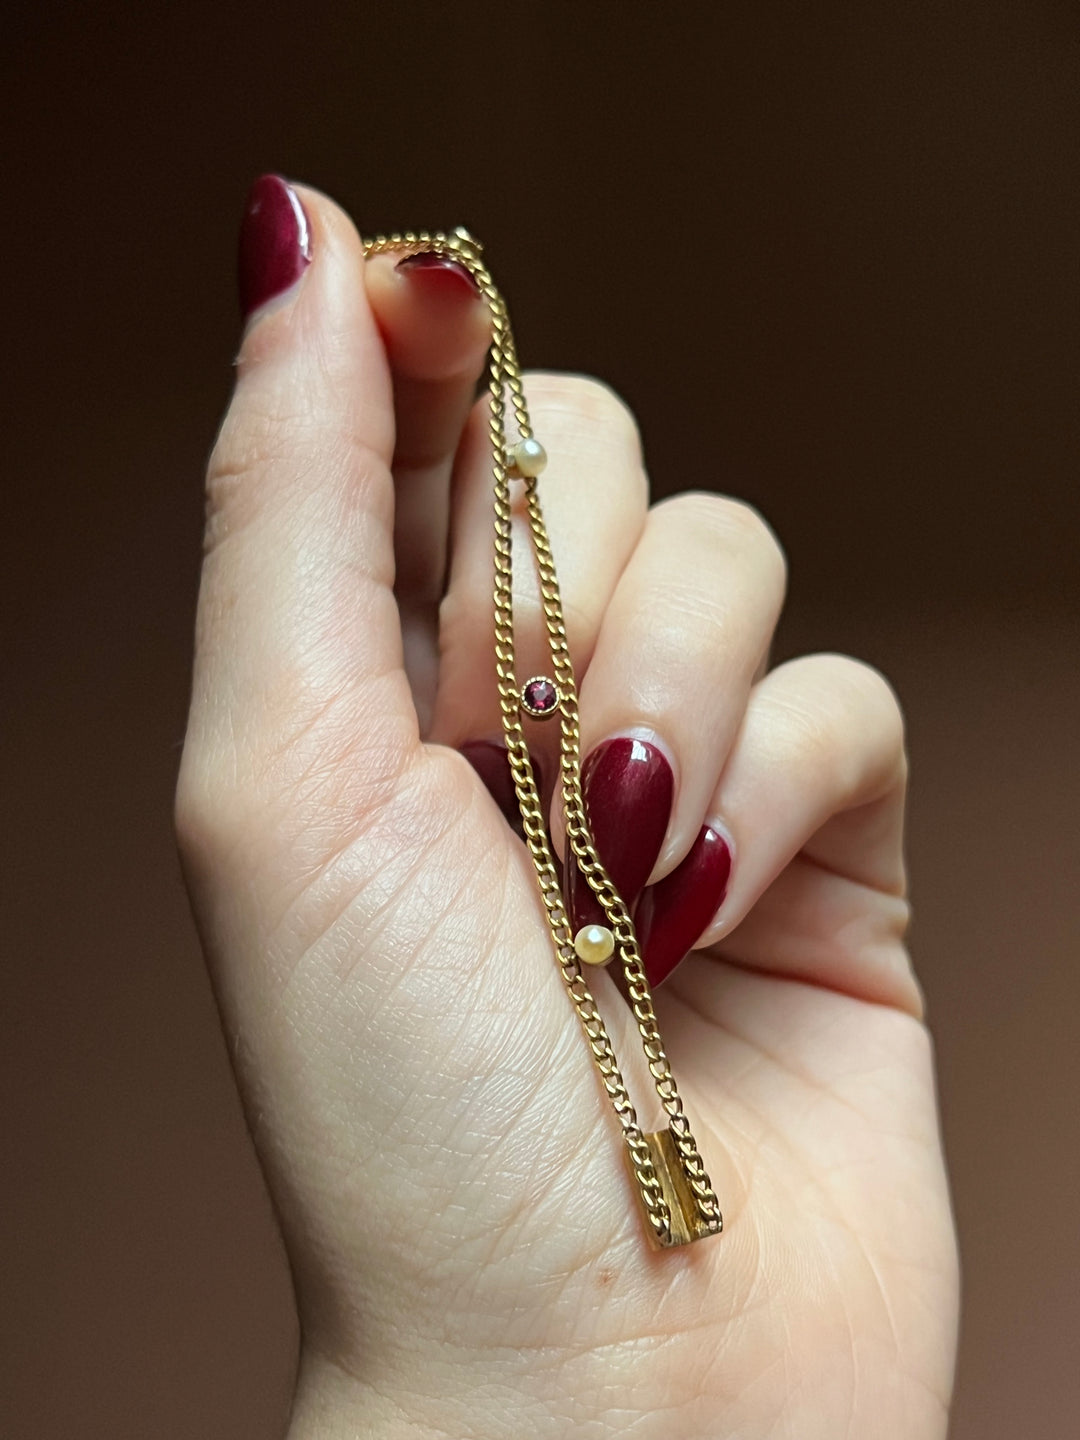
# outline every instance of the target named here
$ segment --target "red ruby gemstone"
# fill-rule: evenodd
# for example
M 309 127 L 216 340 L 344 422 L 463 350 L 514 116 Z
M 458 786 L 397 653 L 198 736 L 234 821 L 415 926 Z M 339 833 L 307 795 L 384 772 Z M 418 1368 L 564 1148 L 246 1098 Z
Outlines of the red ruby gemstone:
M 558 697 L 556 687 L 549 679 L 538 678 L 529 681 L 523 691 L 523 700 L 527 709 L 538 714 L 546 714 L 555 708 Z

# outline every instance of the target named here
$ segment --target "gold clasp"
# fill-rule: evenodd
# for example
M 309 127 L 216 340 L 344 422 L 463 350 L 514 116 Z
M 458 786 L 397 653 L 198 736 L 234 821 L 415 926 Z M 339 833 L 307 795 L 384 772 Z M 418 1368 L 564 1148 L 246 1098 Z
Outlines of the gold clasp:
M 645 1223 L 645 1229 L 654 1249 L 670 1248 L 721 1233 L 722 1221 L 718 1211 L 714 1222 L 705 1219 L 687 1179 L 682 1160 L 670 1129 L 657 1132 L 647 1132 L 642 1135 L 649 1148 L 655 1172 L 670 1213 L 670 1226 L 667 1239 L 661 1241 L 649 1221 L 648 1209 L 637 1181 L 631 1156 L 627 1149 L 624 1153 Z

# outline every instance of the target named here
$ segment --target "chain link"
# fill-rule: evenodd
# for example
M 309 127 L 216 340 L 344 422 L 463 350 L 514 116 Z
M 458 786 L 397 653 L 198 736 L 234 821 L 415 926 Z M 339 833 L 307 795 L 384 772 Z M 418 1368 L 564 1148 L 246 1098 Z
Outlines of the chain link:
M 488 372 L 489 416 L 494 495 L 494 629 L 496 672 L 503 728 L 527 845 L 535 867 L 559 969 L 621 1129 L 631 1169 L 654 1241 L 662 1247 L 676 1243 L 671 1208 L 655 1162 L 657 1152 L 640 1126 L 602 1018 L 584 977 L 568 920 L 521 719 L 521 691 L 516 677 L 512 598 L 512 548 L 511 455 L 506 426 L 508 401 L 521 441 L 533 437 L 507 306 L 481 257 L 481 246 L 462 229 L 451 233 L 407 232 L 365 240 L 365 255 L 433 253 L 459 261 L 472 276 L 491 315 L 492 333 Z M 563 616 L 560 592 L 535 477 L 524 480 L 528 521 L 539 575 L 542 606 L 559 696 L 561 731 L 560 761 L 567 839 L 583 874 L 603 908 L 616 943 L 644 1053 L 697 1214 L 690 1238 L 720 1231 L 722 1222 L 719 1205 L 693 1136 L 662 1043 L 631 917 L 599 858 L 590 833 L 581 787 L 578 697 Z

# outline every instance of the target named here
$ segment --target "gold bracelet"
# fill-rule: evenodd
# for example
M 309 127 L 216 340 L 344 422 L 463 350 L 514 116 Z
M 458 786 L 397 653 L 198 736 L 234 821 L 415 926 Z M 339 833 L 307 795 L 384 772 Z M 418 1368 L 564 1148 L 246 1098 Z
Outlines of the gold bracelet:
M 578 697 L 563 618 L 559 587 L 536 484 L 548 457 L 532 431 L 506 305 L 481 257 L 481 245 L 460 227 L 451 233 L 409 232 L 365 240 L 365 255 L 430 253 L 457 261 L 471 274 L 490 312 L 493 332 L 488 369 L 494 500 L 495 593 L 495 658 L 503 728 L 527 845 L 534 863 L 559 968 L 622 1131 L 626 1157 L 651 1242 L 660 1248 L 681 1245 L 722 1231 L 722 1213 L 691 1131 L 662 1042 L 631 916 L 600 862 L 589 830 L 581 788 Z M 572 936 L 521 722 L 522 712 L 541 721 L 558 714 L 561 725 L 561 777 L 567 842 L 604 911 L 609 926 L 589 925 Z M 618 951 L 629 999 L 659 1100 L 669 1124 L 654 1134 L 642 1132 L 605 1027 L 581 966 L 607 964 Z M 521 479 L 537 566 L 554 676 L 534 676 L 521 683 L 515 677 L 512 590 L 511 479 Z M 518 438 L 511 443 L 506 428 L 508 398 L 516 420 Z

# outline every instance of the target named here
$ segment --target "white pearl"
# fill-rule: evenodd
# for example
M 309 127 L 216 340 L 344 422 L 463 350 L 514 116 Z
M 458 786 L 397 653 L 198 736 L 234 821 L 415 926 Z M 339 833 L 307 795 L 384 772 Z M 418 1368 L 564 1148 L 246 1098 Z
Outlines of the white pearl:
M 580 929 L 574 939 L 575 952 L 583 963 L 594 965 L 604 965 L 611 959 L 615 948 L 615 941 L 611 930 L 601 925 L 591 924 Z
M 511 462 L 513 470 L 523 478 L 534 478 L 540 475 L 547 465 L 547 454 L 541 443 L 532 437 L 518 441 L 511 453 Z

